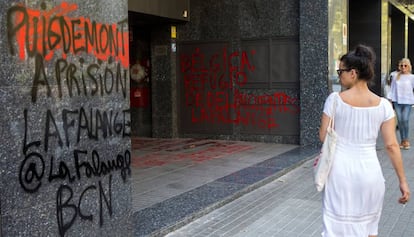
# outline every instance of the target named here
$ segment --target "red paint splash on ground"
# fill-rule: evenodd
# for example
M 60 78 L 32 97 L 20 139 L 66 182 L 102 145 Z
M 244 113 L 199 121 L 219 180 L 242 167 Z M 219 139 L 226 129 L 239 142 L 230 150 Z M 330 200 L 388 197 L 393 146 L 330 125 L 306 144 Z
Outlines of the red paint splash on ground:
M 187 139 L 156 139 L 132 138 L 131 140 L 133 152 L 132 161 L 131 163 L 132 167 L 138 168 L 160 166 L 177 162 L 204 162 L 209 160 L 222 158 L 232 154 L 252 149 L 253 147 L 248 144 L 241 144 L 236 142 L 230 141 L 207 140 Z

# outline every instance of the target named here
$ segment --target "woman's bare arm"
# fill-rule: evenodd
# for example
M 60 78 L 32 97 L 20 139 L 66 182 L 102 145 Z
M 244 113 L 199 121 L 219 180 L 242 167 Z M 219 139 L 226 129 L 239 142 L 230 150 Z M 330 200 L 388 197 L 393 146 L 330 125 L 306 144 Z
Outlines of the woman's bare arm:
M 395 128 L 395 120 L 396 119 L 392 118 L 383 123 L 381 127 L 381 132 L 383 139 L 384 145 L 390 160 L 394 168 L 399 181 L 400 189 L 402 195 L 399 199 L 399 202 L 404 204 L 409 200 L 410 196 L 410 192 L 406 178 L 404 169 L 403 164 L 402 156 L 396 135 Z
M 321 142 L 323 142 L 325 138 L 327 132 L 327 128 L 329 123 L 330 117 L 324 113 L 323 114 L 321 118 L 321 124 L 319 130 L 319 137 Z

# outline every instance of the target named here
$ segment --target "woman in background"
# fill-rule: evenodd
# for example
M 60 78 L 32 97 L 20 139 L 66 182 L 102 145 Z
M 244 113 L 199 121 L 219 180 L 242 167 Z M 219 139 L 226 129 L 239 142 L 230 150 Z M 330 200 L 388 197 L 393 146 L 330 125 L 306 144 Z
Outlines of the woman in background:
M 392 101 L 396 114 L 397 114 L 398 126 L 401 141 L 400 148 L 405 149 L 410 149 L 409 134 L 409 120 L 412 106 L 414 103 L 414 95 L 413 91 L 414 87 L 414 76 L 411 72 L 412 68 L 410 60 L 408 58 L 404 58 L 400 60 L 400 64 L 399 72 L 396 74 L 391 82 L 391 88 L 387 98 Z

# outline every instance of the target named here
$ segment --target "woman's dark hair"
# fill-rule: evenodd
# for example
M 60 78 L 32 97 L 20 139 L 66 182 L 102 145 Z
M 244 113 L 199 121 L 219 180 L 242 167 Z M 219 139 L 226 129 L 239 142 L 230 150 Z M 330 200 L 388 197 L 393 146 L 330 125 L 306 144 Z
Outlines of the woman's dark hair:
M 340 61 L 343 63 L 346 68 L 351 69 L 355 69 L 359 75 L 359 79 L 367 81 L 372 81 L 375 75 L 374 67 L 376 58 L 376 55 L 371 47 L 364 45 L 358 44 L 355 49 L 340 57 Z

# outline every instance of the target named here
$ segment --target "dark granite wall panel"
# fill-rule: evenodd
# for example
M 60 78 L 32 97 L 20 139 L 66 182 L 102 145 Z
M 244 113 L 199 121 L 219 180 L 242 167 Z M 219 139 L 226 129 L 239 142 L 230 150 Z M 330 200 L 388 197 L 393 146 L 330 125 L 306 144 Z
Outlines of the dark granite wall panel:
M 232 38 L 236 38 L 240 37 L 239 22 L 239 1 L 234 0 L 216 1 L 202 1 L 199 0 L 195 1 L 190 2 L 191 9 L 196 8 L 200 8 L 200 14 L 196 16 L 194 15 L 190 15 L 195 18 L 201 18 L 195 21 L 199 23 L 199 24 L 196 30 L 200 32 L 199 35 L 201 40 L 216 40 Z M 180 38 L 181 41 L 185 38 Z
M 324 0 L 318 0 L 314 1 L 300 1 L 300 90 L 301 109 L 300 122 L 301 127 L 300 144 L 303 145 L 319 143 L 318 135 L 321 113 L 322 115 L 323 104 L 325 99 L 329 93 L 328 82 L 328 7 L 328 1 Z
M 152 122 L 153 130 L 152 128 L 153 137 L 164 138 L 172 137 L 173 128 L 172 119 L 172 114 L 174 109 L 172 101 L 172 89 L 175 82 L 174 78 L 172 77 L 171 42 L 170 25 L 160 26 L 162 27 L 153 28 L 151 46 L 153 52 L 151 60 L 153 65 L 152 70 Z
M 129 77 L 127 1 L 95 0 L 85 1 L 1 1 L 0 48 L 1 63 L 0 78 L 1 125 L 0 160 L 0 233 L 5 236 L 131 236 L 130 151 Z
M 153 137 L 169 137 L 176 136 L 187 137 L 229 139 L 289 143 L 305 145 L 318 143 L 317 134 L 323 102 L 329 92 L 327 80 L 328 20 L 328 7 L 326 1 L 309 2 L 285 0 L 224 0 L 220 1 L 212 0 L 190 0 L 190 22 L 177 24 L 177 39 L 171 39 L 169 25 L 154 28 L 152 37 L 153 89 Z M 177 129 L 182 118 L 180 95 L 184 91 L 180 90 L 179 55 L 171 50 L 171 43 L 177 43 L 178 53 L 181 45 L 194 44 L 206 45 L 210 43 L 214 45 L 220 42 L 227 42 L 227 52 L 242 52 L 244 43 L 250 41 L 255 42 L 254 47 L 259 49 L 273 40 L 282 38 L 299 39 L 296 45 L 299 59 L 296 66 L 289 69 L 299 71 L 297 80 L 288 80 L 277 78 L 269 84 L 267 78 L 257 78 L 257 83 L 250 84 L 243 89 L 243 93 L 257 93 L 271 94 L 277 91 L 291 96 L 296 99 L 300 115 L 293 118 L 299 126 L 297 134 L 258 133 L 234 123 L 225 133 L 199 133 L 195 130 L 183 132 Z M 263 64 L 256 64 L 261 71 L 261 75 L 278 75 L 273 69 L 266 73 L 266 64 L 284 64 L 288 66 L 293 62 L 286 63 L 280 58 L 275 61 L 271 60 L 271 54 L 263 58 Z M 233 59 L 232 64 L 236 65 L 241 62 Z M 270 54 L 279 53 L 278 49 Z M 203 131 L 210 130 L 205 127 Z
M 189 43 L 201 45 L 215 45 L 219 42 L 228 42 L 226 49 L 229 54 L 246 50 L 243 45 L 250 42 L 254 42 L 253 49 L 269 48 L 269 43 L 276 39 L 285 38 L 295 41 L 299 34 L 299 2 L 286 0 L 281 1 L 273 0 L 260 0 L 254 1 L 248 0 L 234 1 L 230 0 L 220 1 L 206 0 L 208 1 L 194 0 L 190 2 L 191 8 L 190 22 L 178 25 L 178 53 L 180 49 L 180 42 L 183 47 Z M 203 130 L 203 134 L 197 133 L 197 128 L 192 132 L 187 129 L 184 134 L 182 130 L 180 136 L 219 138 L 256 141 L 288 143 L 299 144 L 299 134 L 298 129 L 299 123 L 299 116 L 294 116 L 290 122 L 297 120 L 290 127 L 295 129 L 297 134 L 271 128 L 247 127 L 240 123 L 234 123 L 232 129 L 223 130 L 222 134 L 214 132 L 213 128 Z M 234 88 L 247 95 L 254 95 L 261 93 L 260 95 L 271 95 L 278 92 L 297 98 L 299 94 L 299 78 L 287 80 L 293 83 L 286 83 L 287 78 L 283 78 L 284 82 L 278 82 L 282 78 L 276 78 L 270 83 L 271 69 L 270 65 L 278 61 L 272 61 L 270 55 L 266 57 L 259 57 L 261 61 L 255 60 L 254 66 L 261 70 L 260 76 L 254 72 L 247 72 L 251 81 L 243 87 L 234 84 Z M 232 65 L 240 65 L 240 58 L 233 58 Z M 274 59 L 284 60 L 278 57 L 276 50 L 273 54 Z M 252 60 L 250 47 L 247 55 Z M 178 94 L 184 93 L 178 85 Z M 182 101 L 177 106 L 183 110 L 182 105 Z M 294 44 L 299 51 L 298 41 Z M 249 108 L 245 107 L 239 108 L 244 111 Z M 263 106 L 263 111 L 270 108 Z M 233 130 L 232 134 L 224 133 Z M 178 61 L 181 55 L 176 55 Z M 296 62 L 294 67 L 299 68 Z M 234 97 L 229 100 L 234 102 Z M 177 78 L 178 84 L 181 78 Z M 177 66 L 181 62 L 177 61 Z M 257 121 L 255 126 L 259 126 Z M 179 73 L 178 77 L 183 75 Z
M 240 2 L 240 22 L 241 36 L 244 38 L 267 37 L 284 36 L 294 36 L 298 34 L 299 20 L 299 16 L 298 1 L 281 0 L 268 0 L 254 1 L 244 0 Z

